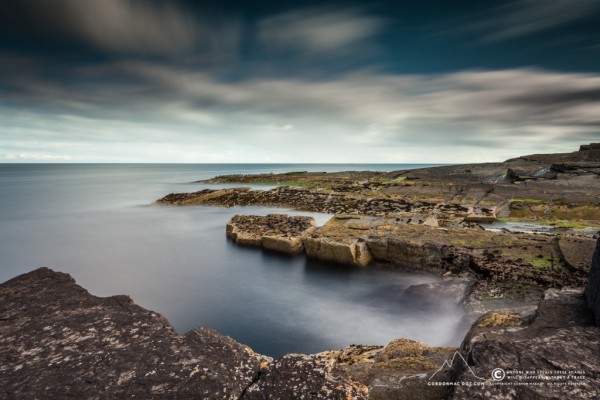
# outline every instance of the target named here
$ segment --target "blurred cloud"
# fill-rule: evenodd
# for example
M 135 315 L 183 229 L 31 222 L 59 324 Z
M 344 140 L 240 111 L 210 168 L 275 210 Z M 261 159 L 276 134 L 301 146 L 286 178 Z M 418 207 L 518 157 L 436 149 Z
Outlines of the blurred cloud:
M 356 51 L 355 46 L 364 44 L 381 32 L 385 25 L 385 21 L 381 18 L 365 15 L 356 10 L 348 9 L 337 10 L 322 8 L 312 8 L 292 11 L 266 18 L 259 22 L 259 35 L 266 47 L 271 50 L 290 51 L 300 51 L 311 54 L 327 54 L 351 51 Z
M 293 78 L 251 78 L 226 82 L 217 75 L 157 62 L 127 60 L 88 67 L 73 67 L 62 72 L 68 80 L 49 78 L 25 71 L 16 79 L 0 81 L 7 90 L 0 93 L 3 147 L 13 154 L 27 153 L 15 143 L 24 135 L 37 141 L 39 145 L 29 151 L 41 155 L 50 143 L 81 143 L 88 151 L 102 142 L 102 149 L 116 148 L 128 159 L 152 161 L 153 149 L 167 149 L 153 154 L 162 161 L 262 162 L 267 156 L 274 162 L 408 162 L 457 162 L 479 157 L 483 161 L 545 150 L 565 152 L 564 144 L 571 146 L 597 138 L 600 125 L 600 75 L 589 73 L 560 73 L 534 69 L 513 69 L 489 71 L 469 71 L 432 75 L 404 75 L 359 71 L 324 80 Z
M 197 16 L 176 5 L 175 2 L 152 0 L 60 0 L 46 1 L 22 0 L 30 17 L 50 35 L 63 34 L 75 40 L 83 41 L 110 52 L 133 54 L 171 56 L 196 51 L 217 51 L 230 52 L 235 50 L 241 36 L 241 28 L 235 19 L 221 21 L 217 24 L 206 20 L 200 21 Z
M 483 17 L 481 21 L 466 26 L 466 30 L 485 32 L 479 41 L 485 43 L 502 41 L 540 32 L 574 22 L 582 19 L 589 18 L 600 11 L 600 0 L 516 0 L 490 9 Z

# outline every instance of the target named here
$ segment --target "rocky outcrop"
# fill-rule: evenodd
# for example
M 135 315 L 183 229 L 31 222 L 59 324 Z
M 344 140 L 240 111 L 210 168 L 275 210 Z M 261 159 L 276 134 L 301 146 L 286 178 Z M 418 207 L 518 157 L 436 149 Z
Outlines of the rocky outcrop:
M 545 288 L 542 286 L 508 280 L 504 281 L 492 280 L 480 280 L 476 282 L 468 293 L 463 303 L 465 311 L 464 322 L 469 325 L 473 324 L 478 318 L 487 313 L 493 312 L 498 313 L 518 313 L 523 319 L 528 320 L 533 317 L 544 294 Z
M 206 398 L 238 398 L 259 372 L 262 363 L 269 363 L 269 359 L 254 353 L 249 348 L 206 328 L 195 329 L 184 336 L 179 336 L 162 316 L 137 306 L 126 296 L 100 298 L 93 296 L 77 285 L 70 276 L 43 268 L 16 278 L 0 285 L 0 380 L 4 398 L 58 398 L 105 398 L 109 397 L 174 398 L 190 398 L 200 395 Z
M 564 246 L 558 246 L 554 236 L 539 234 L 492 232 L 475 228 L 441 229 L 428 226 L 400 223 L 393 217 L 371 217 L 342 215 L 334 217 L 304 240 L 308 256 L 328 261 L 358 265 L 367 265 L 371 260 L 405 268 L 455 274 L 464 273 L 487 279 L 512 281 L 552 287 L 569 285 L 574 286 L 584 286 L 591 262 L 573 254 L 587 254 L 594 246 L 594 241 L 584 238 L 563 240 Z M 568 249 L 569 260 L 578 266 L 574 267 L 565 261 L 561 248 Z
M 214 205 L 229 207 L 238 206 L 260 206 L 293 208 L 298 210 L 336 214 L 357 214 L 373 216 L 384 216 L 393 214 L 399 222 L 415 224 L 424 224 L 432 226 L 457 226 L 464 222 L 467 215 L 470 220 L 482 222 L 490 222 L 494 220 L 497 211 L 496 207 L 478 207 L 458 204 L 417 201 L 410 201 L 403 197 L 383 195 L 373 192 L 366 195 L 351 193 L 342 193 L 330 190 L 282 186 L 268 190 L 252 190 L 248 188 L 238 188 L 211 190 L 207 189 L 191 193 L 172 193 L 158 200 L 158 204 L 183 205 L 191 205 L 195 204 Z
M 486 314 L 476 322 L 462 344 L 459 352 L 465 361 L 452 366 L 452 374 L 454 383 L 452 399 L 553 399 L 557 398 L 580 399 L 596 399 L 600 389 L 600 330 L 593 325 L 593 317 L 586 307 L 582 289 L 549 289 L 541 303 L 532 322 L 527 326 L 528 321 L 519 314 L 510 312 Z
M 544 219 L 564 220 L 559 213 L 553 213 L 555 199 L 559 199 L 570 205 L 599 205 L 600 187 L 597 182 L 600 172 L 600 151 L 595 144 L 581 145 L 580 151 L 569 153 L 527 155 L 498 163 L 468 164 L 386 172 L 352 171 L 331 173 L 319 172 L 288 172 L 281 174 L 236 175 L 218 176 L 203 183 L 244 183 L 288 185 L 299 185 L 313 189 L 317 188 L 346 195 L 353 194 L 375 197 L 400 196 L 413 202 L 422 201 L 433 203 L 461 203 L 473 206 L 498 207 L 513 199 L 539 200 L 549 206 Z M 579 214 L 578 218 L 589 219 L 572 208 L 572 214 Z M 480 220 L 486 216 L 474 214 L 472 218 Z
M 579 235 L 593 236 L 600 226 L 600 157 L 593 143 L 574 153 L 528 155 L 498 163 L 457 165 L 387 172 L 347 172 L 325 173 L 292 172 L 281 174 L 247 175 L 233 175 L 218 177 L 203 182 L 216 183 L 264 183 L 301 186 L 282 186 L 267 190 L 253 190 L 249 188 L 207 189 L 191 193 L 172 193 L 158 200 L 158 204 L 185 205 L 196 204 L 226 206 L 257 206 L 280 207 L 322 213 L 394 217 L 398 224 L 421 224 L 433 227 L 454 228 L 472 226 L 478 223 L 493 223 L 504 217 L 516 222 L 541 223 L 559 234 L 573 230 Z
M 549 287 L 572 286 L 581 286 L 585 284 L 591 263 L 591 255 L 595 246 L 595 241 L 585 237 L 558 237 L 553 235 L 486 231 L 479 228 L 438 228 L 425 225 L 405 223 L 397 217 L 372 217 L 356 215 L 338 214 L 331 219 L 322 227 L 316 228 L 312 218 L 281 215 L 271 215 L 264 217 L 235 215 L 227 225 L 227 235 L 240 245 L 254 246 L 295 255 L 304 248 L 308 257 L 346 265 L 366 266 L 375 261 L 404 268 L 455 274 L 469 274 L 480 278 L 518 282 Z
M 313 232 L 316 228 L 316 223 L 314 219 L 310 217 L 300 216 L 290 216 L 283 214 L 271 214 L 266 216 L 256 216 L 236 215 L 226 224 L 226 231 L 227 237 L 231 238 L 234 242 L 240 245 L 262 247 L 267 250 L 290 254 L 297 254 L 303 250 L 303 238 Z
M 172 193 L 156 201 L 163 204 L 182 205 L 198 204 L 215 205 L 230 207 L 254 205 L 282 207 L 314 212 L 333 213 L 359 213 L 367 215 L 382 215 L 395 212 L 401 212 L 414 207 L 411 203 L 402 199 L 376 198 L 365 198 L 358 196 L 348 196 L 342 193 L 337 193 L 332 191 L 282 186 L 268 190 L 251 190 L 247 188 L 239 188 L 212 190 L 208 189 L 192 193 Z M 431 205 L 423 204 L 421 208 L 428 209 Z
M 40 399 L 44 398 L 71 399 L 141 398 L 146 399 L 199 399 L 282 398 L 279 393 L 294 393 L 293 398 L 311 398 L 313 389 L 318 393 L 355 394 L 355 399 L 366 398 L 353 382 L 342 377 L 332 378 L 326 370 L 302 357 L 289 356 L 273 364 L 272 359 L 255 353 L 250 348 L 207 328 L 195 329 L 184 335 L 178 335 L 163 316 L 137 306 L 126 296 L 99 298 L 91 295 L 68 275 L 42 268 L 15 278 L 0 285 L 0 397 L 7 399 Z M 310 377 L 305 385 L 282 392 L 274 382 L 282 384 L 293 375 Z
M 349 238 L 345 239 L 341 238 L 336 239 L 332 238 L 315 236 L 317 237 L 308 237 L 304 239 L 304 244 L 307 256 L 325 261 L 346 265 L 352 265 L 364 267 L 368 265 L 372 262 L 373 258 L 369 250 L 365 241 L 358 238 Z
M 349 376 L 355 381 L 368 386 L 369 400 L 402 400 L 425 399 L 445 399 L 448 393 L 448 387 L 427 385 L 432 376 L 436 375 L 437 379 L 449 380 L 449 373 L 439 371 L 448 357 L 458 349 L 451 347 L 430 347 L 420 342 L 401 338 L 394 340 L 384 347 L 380 346 L 367 346 L 353 345 L 341 350 L 325 352 L 320 354 L 329 358 L 335 363 L 334 373 Z
M 442 399 L 447 396 L 448 388 L 443 386 L 433 386 L 428 384 L 431 378 L 437 379 L 448 380 L 449 376 L 446 371 L 439 371 L 443 364 L 456 350 L 456 348 L 430 347 L 416 341 L 405 339 L 397 339 L 388 344 L 371 369 L 369 387 L 369 400 L 401 400 L 424 399 Z
M 245 393 L 241 400 L 286 400 L 290 399 L 307 400 L 352 399 L 368 399 L 368 389 L 365 385 L 353 382 L 346 378 L 344 372 L 334 371 L 335 360 L 320 354 L 313 355 L 289 354 L 274 362 L 266 372 L 261 374 L 259 378 Z
M 596 325 L 600 327 L 600 240 L 599 238 L 595 251 L 593 255 L 592 266 L 590 270 L 588 282 L 585 291 L 586 302 L 588 307 L 593 313 L 595 317 Z

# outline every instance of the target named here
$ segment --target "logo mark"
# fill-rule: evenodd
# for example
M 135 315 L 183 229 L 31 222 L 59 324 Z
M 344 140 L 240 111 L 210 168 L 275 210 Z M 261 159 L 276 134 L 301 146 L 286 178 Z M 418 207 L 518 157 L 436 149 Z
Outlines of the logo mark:
M 451 361 L 445 360 L 444 362 L 440 368 L 433 374 L 431 376 L 429 379 L 430 381 L 437 374 L 445 368 L 447 367 L 448 369 L 453 368 L 456 359 L 458 355 L 458 357 L 464 364 L 473 377 L 483 381 L 486 379 L 478 376 L 477 376 L 468 364 L 464 357 L 461 355 L 459 351 L 456 351 L 452 357 Z
M 506 372 L 501 368 L 495 368 L 491 373 L 492 379 L 495 381 L 502 381 L 506 376 Z

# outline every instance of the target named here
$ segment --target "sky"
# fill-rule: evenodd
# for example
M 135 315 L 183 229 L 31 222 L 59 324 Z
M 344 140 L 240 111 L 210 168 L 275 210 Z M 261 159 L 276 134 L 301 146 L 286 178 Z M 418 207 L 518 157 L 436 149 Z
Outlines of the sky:
M 600 0 L 415 1 L 294 1 L 75 0 L 0 0 L 0 162 L 313 163 L 454 163 L 499 161 L 524 154 L 576 151 L 581 143 L 600 142 Z

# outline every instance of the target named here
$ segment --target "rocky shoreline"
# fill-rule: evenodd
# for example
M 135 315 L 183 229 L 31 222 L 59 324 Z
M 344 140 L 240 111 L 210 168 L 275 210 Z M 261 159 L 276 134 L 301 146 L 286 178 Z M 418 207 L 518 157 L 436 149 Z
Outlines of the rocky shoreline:
M 555 398 L 596 399 L 600 391 L 600 191 L 600 144 L 590 144 L 573 153 L 525 156 L 499 163 L 462 165 L 389 172 L 296 173 L 215 177 L 209 183 L 286 184 L 266 191 L 236 188 L 169 194 L 156 202 L 167 205 L 272 206 L 336 214 L 321 227 L 310 217 L 273 214 L 266 216 L 236 215 L 227 223 L 226 234 L 234 243 L 292 255 L 302 253 L 324 261 L 367 268 L 378 263 L 394 268 L 433 271 L 443 276 L 442 282 L 411 286 L 404 293 L 413 297 L 434 293 L 444 302 L 463 305 L 470 330 L 458 348 L 433 347 L 401 337 L 385 345 L 356 345 L 315 354 L 288 354 L 275 361 L 209 328 L 197 328 L 181 336 L 164 317 L 134 304 L 128 296 L 94 297 L 67 275 L 43 267 L 0 284 L 0 393 L 6 399 L 41 398 L 101 399 L 105 398 L 216 399 L 521 399 Z M 484 230 L 479 224 L 498 221 L 548 224 L 554 228 L 547 233 Z
M 42 268 L 12 279 L 0 285 L 0 378 L 2 397 L 9 399 L 68 398 L 81 399 L 130 398 L 185 399 L 370 399 L 379 400 L 402 399 L 527 399 L 550 398 L 595 399 L 600 390 L 600 302 L 600 239 L 595 251 L 587 288 L 548 289 L 532 314 L 524 315 L 513 311 L 489 312 L 477 319 L 459 348 L 433 348 L 408 339 L 397 339 L 384 346 L 355 346 L 310 355 L 288 354 L 277 360 L 255 353 L 249 348 L 208 328 L 197 328 L 183 335 L 178 335 L 163 316 L 136 305 L 127 296 L 95 297 L 79 286 L 69 275 Z M 503 374 L 538 371 L 521 376 L 518 384 L 496 374 L 500 368 Z
M 281 207 L 335 214 L 322 228 L 306 217 L 237 215 L 227 223 L 226 235 L 239 245 L 261 247 L 267 250 L 295 254 L 303 252 L 309 257 L 340 264 L 364 267 L 374 264 L 382 264 L 398 268 L 424 270 L 441 274 L 448 280 L 472 280 L 476 282 L 464 296 L 469 322 L 488 311 L 508 309 L 529 310 L 544 288 L 581 287 L 586 283 L 596 239 L 600 234 L 600 144 L 589 144 L 572 153 L 523 156 L 500 163 L 472 164 L 388 172 L 297 173 L 219 176 L 204 182 L 213 183 L 262 183 L 291 185 L 262 190 L 241 187 L 215 190 L 207 189 L 192 193 L 171 193 L 156 202 L 170 205 L 257 206 Z M 493 222 L 520 223 L 549 226 L 548 232 L 512 232 L 505 229 L 486 230 L 480 224 Z M 307 227 L 299 230 L 298 223 L 302 218 Z

